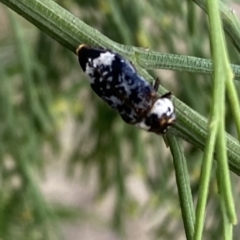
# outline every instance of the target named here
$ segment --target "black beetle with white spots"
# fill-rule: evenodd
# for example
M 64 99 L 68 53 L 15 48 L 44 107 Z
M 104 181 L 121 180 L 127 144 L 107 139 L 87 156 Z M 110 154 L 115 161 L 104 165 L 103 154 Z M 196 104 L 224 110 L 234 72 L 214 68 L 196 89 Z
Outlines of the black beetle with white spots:
M 109 50 L 98 48 L 93 48 L 83 44 L 77 48 L 76 52 L 78 56 L 79 62 L 83 70 L 89 77 L 90 84 L 95 93 L 113 108 L 116 109 L 122 118 L 126 123 L 133 124 L 147 131 L 154 132 L 157 134 L 163 134 L 167 132 L 168 127 L 172 125 L 176 119 L 173 103 L 170 101 L 171 93 L 168 93 L 160 97 L 157 92 L 159 84 L 157 80 L 153 86 L 138 74 L 134 66 L 120 55 Z

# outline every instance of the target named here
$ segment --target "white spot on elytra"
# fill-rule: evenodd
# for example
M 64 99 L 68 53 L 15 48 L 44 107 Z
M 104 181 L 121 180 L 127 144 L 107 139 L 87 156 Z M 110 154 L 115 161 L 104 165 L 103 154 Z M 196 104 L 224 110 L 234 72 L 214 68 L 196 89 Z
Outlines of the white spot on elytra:
M 89 63 L 88 65 L 87 63 L 85 73 L 89 76 L 90 76 L 89 80 L 91 84 L 92 83 L 94 82 L 94 79 L 91 78 L 91 76 L 92 76 L 94 72 L 92 67 L 89 67 Z
M 93 62 L 93 66 L 103 65 L 107 66 L 111 66 L 113 61 L 115 57 L 115 54 L 114 54 L 110 52 L 103 52 L 105 53 L 101 53 L 99 57 L 94 59 Z
M 102 75 L 105 76 L 109 73 L 106 71 L 105 72 L 104 71 Z
M 110 100 L 115 106 L 122 104 L 121 100 L 118 98 L 114 96 L 109 96 L 111 97 L 105 97 L 106 100 Z

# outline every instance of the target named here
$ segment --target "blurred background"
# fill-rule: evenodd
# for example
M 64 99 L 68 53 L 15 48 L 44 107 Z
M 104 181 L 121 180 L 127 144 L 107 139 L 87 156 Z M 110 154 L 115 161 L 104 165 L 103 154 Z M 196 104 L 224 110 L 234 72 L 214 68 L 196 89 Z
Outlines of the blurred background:
M 162 138 L 154 134 L 145 132 L 123 122 L 120 117 L 93 93 L 78 63 L 76 56 L 28 22 L 0 4 L 0 164 L 0 240 L 19 240 L 62 239 L 67 240 L 102 239 L 106 240 L 131 239 L 145 240 L 150 239 L 185 239 L 185 235 L 178 198 L 178 194 L 171 155 Z M 210 58 L 207 20 L 205 13 L 190 1 L 126 0 L 81 0 L 58 0 L 59 4 L 87 23 L 118 43 L 145 47 L 165 53 L 182 54 L 199 57 Z M 208 118 L 211 91 L 211 82 L 209 76 L 163 70 L 151 71 L 152 76 L 160 77 L 162 85 L 191 107 Z M 221 236 L 221 217 L 217 197 L 217 186 L 214 178 L 211 183 L 204 239 L 213 239 Z M 196 201 L 201 164 L 202 152 L 183 141 L 184 150 L 188 165 L 193 197 Z M 231 63 L 239 63 L 239 55 L 229 40 L 228 43 Z M 240 189 L 237 176 L 232 174 L 234 192 L 237 209 Z M 236 137 L 231 115 L 227 109 L 227 131 Z M 234 10 L 238 11 L 238 4 L 231 4 Z M 236 226 L 235 235 L 240 234 Z

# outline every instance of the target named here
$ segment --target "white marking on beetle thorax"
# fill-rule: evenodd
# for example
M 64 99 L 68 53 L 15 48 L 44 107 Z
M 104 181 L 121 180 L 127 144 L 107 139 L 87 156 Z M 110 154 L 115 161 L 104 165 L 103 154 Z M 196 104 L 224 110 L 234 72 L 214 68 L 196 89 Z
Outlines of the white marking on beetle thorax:
M 157 114 L 158 118 L 161 118 L 163 115 L 170 116 L 172 115 L 174 111 L 174 107 L 172 102 L 169 99 L 165 98 L 161 98 L 159 99 L 154 103 L 152 108 L 150 112 L 152 114 Z

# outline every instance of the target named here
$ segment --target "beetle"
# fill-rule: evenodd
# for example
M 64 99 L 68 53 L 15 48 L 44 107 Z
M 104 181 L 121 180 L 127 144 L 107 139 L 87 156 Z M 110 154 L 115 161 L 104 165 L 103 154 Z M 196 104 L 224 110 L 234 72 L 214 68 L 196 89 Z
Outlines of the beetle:
M 95 48 L 82 44 L 76 49 L 76 52 L 81 68 L 89 77 L 90 84 L 93 91 L 109 105 L 113 108 L 116 109 L 124 121 L 129 124 L 133 124 L 142 129 L 159 134 L 164 134 L 169 126 L 172 125 L 176 118 L 174 106 L 170 99 L 171 97 L 171 92 L 167 93 L 160 97 L 157 92 L 159 85 L 159 80 L 157 79 L 155 83 L 151 84 L 138 74 L 133 64 L 124 58 L 122 56 L 107 49 Z

